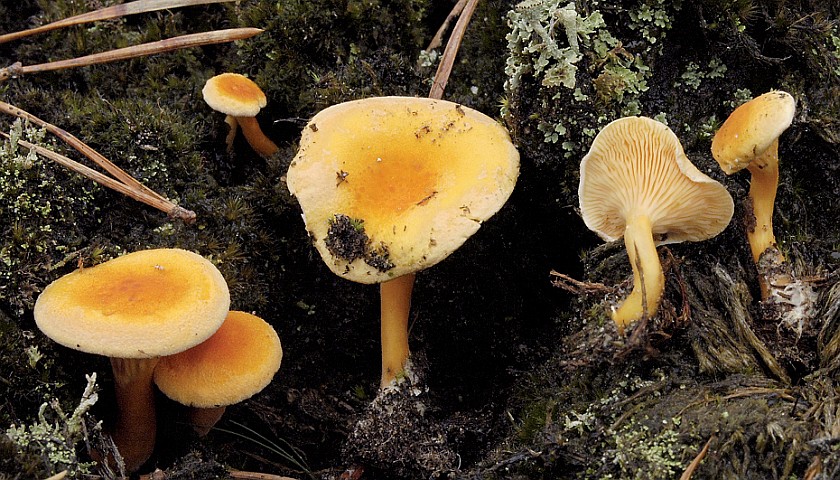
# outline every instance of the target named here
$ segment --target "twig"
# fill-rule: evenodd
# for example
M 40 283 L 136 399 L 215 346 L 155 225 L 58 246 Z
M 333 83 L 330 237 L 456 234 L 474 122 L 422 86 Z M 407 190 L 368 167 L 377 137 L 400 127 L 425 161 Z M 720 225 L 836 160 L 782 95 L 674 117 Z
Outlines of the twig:
M 454 18 L 461 14 L 468 0 L 459 0 L 453 8 L 439 28 L 424 51 L 429 52 L 439 47 L 442 43 L 443 36 L 449 25 Z
M 139 0 L 100 9 L 60 20 L 44 25 L 26 30 L 0 35 L 0 44 L 28 36 L 43 33 L 57 29 L 90 22 L 115 18 L 129 15 L 181 7 L 228 2 L 234 0 Z
M 476 7 L 478 0 L 468 0 L 452 32 L 442 55 L 441 60 L 435 75 L 431 89 L 429 94 L 429 98 L 436 99 L 442 99 L 444 91 L 462 40 L 471 17 Z
M 294 478 L 270 474 L 235 470 L 228 470 L 228 474 L 230 478 L 244 480 L 298 480 Z M 149 474 L 140 475 L 139 480 L 166 480 L 167 476 L 168 476 L 166 472 L 161 470 L 157 470 Z M 119 480 L 127 480 L 126 478 L 122 478 Z M 93 478 L 101 479 L 101 477 L 95 477 Z
M 238 471 L 234 471 L 232 470 L 228 472 L 231 477 L 235 479 L 252 480 L 297 480 L 291 477 L 290 477 L 254 472 Z
M 713 434 L 709 439 L 701 450 L 688 466 L 681 476 L 679 480 L 690 480 L 693 474 L 708 452 L 711 444 L 716 438 Z
M 553 286 L 560 288 L 576 295 L 587 294 L 606 294 L 615 292 L 615 288 L 606 286 L 602 283 L 581 281 L 551 269 L 549 273 L 552 277 L 556 277 L 551 282 Z
M 39 154 L 71 170 L 81 174 L 107 187 L 124 194 L 136 200 L 158 209 L 175 218 L 180 218 L 187 223 L 193 222 L 196 216 L 194 212 L 185 209 L 161 197 L 150 195 L 144 192 L 138 191 L 97 171 L 53 151 L 26 141 L 18 139 L 18 144 Z M 8 134 L 0 132 L 3 137 L 10 139 Z
M 130 175 L 121 169 L 101 154 L 68 132 L 33 115 L 13 105 L 0 101 L 0 111 L 24 119 L 45 129 L 65 142 L 87 157 L 123 183 L 133 188 L 151 196 L 163 199 L 164 198 L 135 179 Z
M 33 65 L 24 66 L 19 62 L 7 67 L 0 69 L 0 81 L 4 81 L 10 77 L 39 72 L 56 70 L 105 63 L 172 51 L 180 49 L 227 42 L 249 38 L 264 30 L 257 28 L 234 28 L 193 34 L 189 34 L 171 38 L 71 59 Z
M 152 203 L 127 193 L 131 197 L 160 209 L 175 218 L 180 218 L 187 223 L 194 223 L 196 216 L 194 212 L 183 208 L 176 205 L 161 195 L 144 185 L 105 157 L 70 133 L 19 108 L 10 104 L 0 101 L 0 111 L 23 119 L 44 128 L 77 150 L 116 178 L 124 187 L 137 194 L 152 199 Z M 98 177 L 91 176 L 67 165 L 66 166 L 106 186 L 122 192 L 123 191 L 109 185 L 114 180 L 67 158 L 67 160 L 95 173 Z M 103 184 L 98 178 L 108 179 Z

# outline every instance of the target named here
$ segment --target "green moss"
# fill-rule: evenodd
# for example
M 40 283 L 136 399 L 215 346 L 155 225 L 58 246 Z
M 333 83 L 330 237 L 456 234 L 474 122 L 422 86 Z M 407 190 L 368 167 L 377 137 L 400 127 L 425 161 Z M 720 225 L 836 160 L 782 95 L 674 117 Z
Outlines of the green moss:
M 96 215 L 98 208 L 94 202 L 96 186 L 73 177 L 63 168 L 5 140 L 0 148 L 0 225 L 5 225 L 0 251 L 0 261 L 4 266 L 0 271 L 0 300 L 12 305 L 18 315 L 33 306 L 34 297 L 39 285 L 38 276 L 75 252 L 83 236 L 80 228 L 84 223 L 81 218 Z M 55 148 L 54 144 L 46 142 L 44 130 L 32 127 L 19 120 L 13 124 L 9 134 L 14 140 L 20 138 L 39 145 Z

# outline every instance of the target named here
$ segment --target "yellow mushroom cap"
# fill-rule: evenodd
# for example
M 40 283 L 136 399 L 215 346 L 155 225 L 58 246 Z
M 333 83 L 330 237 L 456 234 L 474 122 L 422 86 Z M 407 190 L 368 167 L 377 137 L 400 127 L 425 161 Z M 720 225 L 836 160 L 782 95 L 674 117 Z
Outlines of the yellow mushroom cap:
M 759 96 L 741 105 L 734 110 L 716 133 L 713 139 L 711 149 L 713 156 L 726 174 L 732 174 L 748 166 L 753 158 L 765 151 L 791 124 L 795 111 L 795 101 L 791 95 L 783 91 L 774 90 Z
M 685 155 L 678 138 L 666 125 L 645 117 L 626 117 L 611 122 L 596 136 L 588 153 L 582 160 L 579 190 L 580 209 L 585 225 L 609 242 L 622 238 L 628 220 L 633 216 L 643 215 L 650 218 L 656 243 L 661 244 L 703 240 L 717 235 L 727 226 L 733 214 L 734 204 L 730 195 L 722 185 L 699 171 Z
M 270 383 L 281 364 L 282 352 L 280 340 L 274 329 L 267 322 L 256 316 L 242 311 L 231 311 L 219 330 L 204 342 L 183 352 L 162 358 L 155 369 L 154 380 L 162 392 L 170 398 L 185 405 L 204 408 L 230 405 L 246 399 L 257 393 Z
M 266 96 L 256 83 L 241 74 L 231 73 L 224 73 L 208 79 L 202 90 L 203 97 L 207 104 L 215 110 L 236 117 L 253 117 L 257 115 L 260 109 L 267 104 Z
M 60 278 L 48 285 L 37 299 L 34 309 L 34 318 L 41 331 L 56 342 L 73 349 L 119 358 L 147 358 L 177 353 L 200 343 L 212 335 L 223 322 L 229 308 L 230 298 L 226 282 L 214 265 L 199 255 L 181 249 L 151 249 L 127 254 L 93 267 L 79 269 Z
M 426 268 L 447 257 L 476 232 L 482 223 L 500 209 L 512 192 L 519 172 L 519 156 L 506 130 L 491 118 L 477 111 L 448 101 L 408 97 L 377 97 L 338 104 L 319 112 L 303 131 L 299 150 L 287 173 L 288 188 L 301 204 L 304 220 L 317 249 L 331 270 L 341 276 L 361 283 L 377 283 Z

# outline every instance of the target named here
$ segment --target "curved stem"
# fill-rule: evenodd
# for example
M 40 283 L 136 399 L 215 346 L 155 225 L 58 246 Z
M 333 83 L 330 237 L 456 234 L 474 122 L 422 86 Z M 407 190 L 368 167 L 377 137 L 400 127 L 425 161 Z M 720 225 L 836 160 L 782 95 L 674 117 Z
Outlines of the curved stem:
M 749 194 L 752 202 L 752 210 L 754 217 L 754 224 L 748 220 L 747 236 L 754 260 L 757 264 L 762 254 L 766 249 L 776 245 L 772 224 L 773 211 L 779 176 L 778 163 L 778 140 L 776 140 L 747 167 L 752 175 Z
M 408 320 L 415 273 L 404 275 L 380 284 L 382 365 L 381 387 L 387 386 L 404 368 L 409 355 L 408 338 Z
M 634 283 L 633 290 L 619 307 L 613 312 L 612 317 L 621 333 L 630 324 L 646 316 L 655 316 L 664 287 L 664 277 L 653 237 L 650 219 L 646 216 L 637 216 L 629 219 L 624 234 L 624 240 L 634 276 Z
M 118 409 L 118 417 L 112 432 L 112 437 L 124 461 L 127 472 L 137 471 L 151 456 L 154 449 L 156 433 L 156 416 L 152 375 L 159 358 L 137 359 L 110 358 L 114 374 L 116 398 Z
M 272 157 L 279 149 L 276 144 L 264 135 L 255 117 L 235 117 L 246 139 L 253 149 L 264 158 Z

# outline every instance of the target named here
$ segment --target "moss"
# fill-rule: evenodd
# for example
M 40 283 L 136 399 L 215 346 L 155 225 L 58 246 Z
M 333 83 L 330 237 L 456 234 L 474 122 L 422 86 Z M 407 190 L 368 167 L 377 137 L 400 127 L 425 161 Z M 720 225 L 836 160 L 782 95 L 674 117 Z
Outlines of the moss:
M 97 215 L 98 208 L 95 204 L 95 186 L 75 178 L 60 166 L 37 156 L 6 140 L 0 148 L 0 224 L 5 225 L 3 236 L 4 240 L 0 246 L 0 261 L 5 266 L 0 271 L 0 299 L 12 306 L 17 314 L 31 308 L 40 283 L 37 278 L 41 272 L 49 271 L 77 256 L 79 247 L 85 236 L 82 229 L 87 223 L 82 219 Z M 45 140 L 45 131 L 31 127 L 18 120 L 13 125 L 9 134 L 14 139 L 22 138 L 36 144 L 50 146 Z M 13 291 L 10 286 L 19 287 Z

